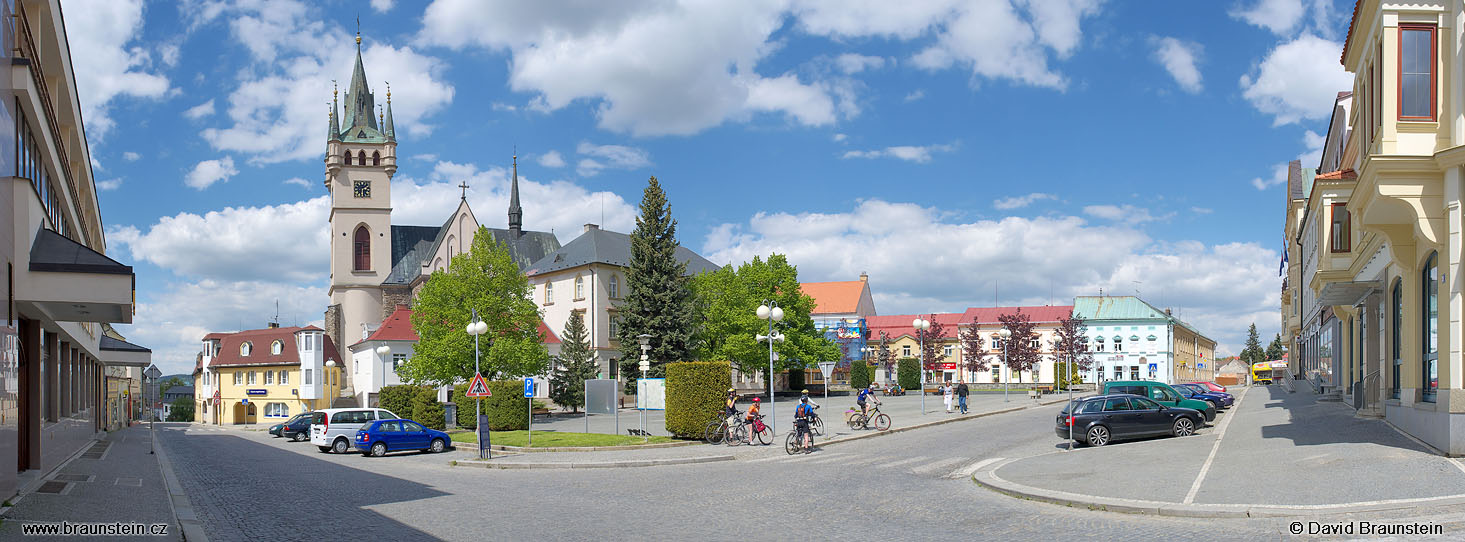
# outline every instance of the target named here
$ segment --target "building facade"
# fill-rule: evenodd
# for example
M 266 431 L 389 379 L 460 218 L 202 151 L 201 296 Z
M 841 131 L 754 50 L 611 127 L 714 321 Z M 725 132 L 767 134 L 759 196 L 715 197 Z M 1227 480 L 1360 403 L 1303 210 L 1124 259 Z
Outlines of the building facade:
M 840 347 L 842 357 L 832 371 L 830 385 L 834 388 L 847 387 L 849 383 L 850 364 L 854 361 L 865 360 L 867 356 L 866 330 L 868 318 L 877 314 L 870 287 L 868 274 L 862 272 L 858 281 L 812 282 L 799 284 L 802 292 L 815 300 L 815 307 L 810 315 L 817 330 L 823 333 L 825 337 Z M 804 376 L 804 382 L 821 387 L 825 385 L 822 372 L 818 369 L 807 369 Z M 739 375 L 735 370 L 734 381 L 739 380 Z
M 1020 307 L 972 307 L 961 313 L 877 316 L 869 318 L 869 341 L 872 348 L 889 347 L 895 359 L 922 357 L 921 344 L 912 325 L 913 320 L 921 318 L 944 325 L 943 334 L 929 338 L 937 342 L 936 353 L 940 359 L 925 362 L 926 382 L 964 382 L 972 384 L 1035 383 L 1052 385 L 1055 377 L 1053 339 L 1061 319 L 1072 315 L 1073 306 L 1024 306 Z M 1029 370 L 1005 369 L 1000 332 L 1003 326 L 999 318 L 1005 314 L 1014 314 L 1020 311 L 1027 315 L 1034 326 L 1033 347 L 1038 349 L 1040 361 Z M 983 336 L 984 352 L 979 360 L 969 359 L 963 348 L 961 338 L 970 332 Z M 876 372 L 877 382 L 891 383 L 895 381 L 894 367 L 877 367 Z M 980 364 L 985 364 L 985 370 L 975 370 Z
M 0 311 L 0 426 L 0 499 L 8 499 L 28 480 L 46 472 L 89 443 L 98 431 L 130 421 L 132 409 L 103 414 L 104 407 L 110 407 L 108 374 L 151 361 L 148 350 L 105 335 L 106 323 L 131 323 L 134 310 L 133 270 L 109 258 L 77 89 L 59 0 L 6 0 L 0 3 L 0 55 L 4 56 L 0 88 L 0 260 L 0 294 L 6 301 Z
M 1171 310 L 1157 308 L 1134 296 L 1077 296 L 1072 313 L 1086 321 L 1088 345 L 1095 361 L 1085 380 L 1097 383 L 1110 380 L 1149 380 L 1170 383 L 1213 379 L 1217 367 L 1214 362 L 1216 343 L 1173 315 Z
M 229 333 L 210 333 L 203 338 L 204 347 L 194 374 L 195 402 L 195 422 L 218 425 L 247 424 L 282 421 L 296 414 L 330 407 L 344 385 L 346 367 L 333 341 L 319 327 L 282 327 L 272 324 L 266 328 Z

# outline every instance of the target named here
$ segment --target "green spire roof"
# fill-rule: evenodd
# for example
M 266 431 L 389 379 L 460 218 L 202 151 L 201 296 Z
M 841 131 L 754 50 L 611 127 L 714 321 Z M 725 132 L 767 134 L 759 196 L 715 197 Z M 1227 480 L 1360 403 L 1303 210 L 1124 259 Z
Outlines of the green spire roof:
M 343 124 L 347 131 L 353 133 L 355 128 L 368 127 L 376 131 L 377 125 L 375 116 L 371 113 L 375 108 L 374 95 L 370 92 L 364 70 L 359 42 L 352 79 L 346 94 L 346 102 L 344 108 L 344 120 Z

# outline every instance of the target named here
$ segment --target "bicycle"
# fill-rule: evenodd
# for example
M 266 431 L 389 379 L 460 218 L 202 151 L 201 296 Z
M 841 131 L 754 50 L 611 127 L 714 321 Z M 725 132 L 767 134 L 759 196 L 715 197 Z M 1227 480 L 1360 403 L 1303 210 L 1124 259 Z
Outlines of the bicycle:
M 799 452 L 808 453 L 812 453 L 813 449 L 813 437 L 810 433 L 808 446 L 801 445 L 804 433 L 810 430 L 810 426 L 799 426 L 797 423 L 795 429 L 789 432 L 785 444 L 785 450 L 788 455 L 792 455 Z
M 851 429 L 865 429 L 869 428 L 869 423 L 873 420 L 876 431 L 884 431 L 889 429 L 891 424 L 891 418 L 886 414 L 879 412 L 879 404 L 870 406 L 870 416 L 857 411 L 851 414 L 849 421 L 849 425 Z
M 729 429 L 727 421 L 728 417 L 718 417 L 709 422 L 704 430 L 704 439 L 707 443 L 715 445 L 724 443 L 729 435 Z M 735 419 L 742 419 L 742 413 L 738 412 L 734 412 L 731 417 Z
M 772 431 L 770 427 L 762 421 L 764 416 L 760 414 L 751 422 L 744 420 L 740 423 L 737 432 L 740 441 L 748 441 L 751 439 L 746 438 L 750 431 L 760 444 L 765 445 L 771 444 L 773 437 Z

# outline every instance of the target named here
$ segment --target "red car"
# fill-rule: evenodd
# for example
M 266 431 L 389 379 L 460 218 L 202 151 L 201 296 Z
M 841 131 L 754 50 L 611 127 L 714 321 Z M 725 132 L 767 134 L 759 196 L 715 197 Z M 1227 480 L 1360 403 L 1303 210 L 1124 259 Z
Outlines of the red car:
M 1214 392 L 1226 392 L 1226 387 L 1217 384 L 1212 382 L 1192 382 L 1191 384 L 1202 386 Z

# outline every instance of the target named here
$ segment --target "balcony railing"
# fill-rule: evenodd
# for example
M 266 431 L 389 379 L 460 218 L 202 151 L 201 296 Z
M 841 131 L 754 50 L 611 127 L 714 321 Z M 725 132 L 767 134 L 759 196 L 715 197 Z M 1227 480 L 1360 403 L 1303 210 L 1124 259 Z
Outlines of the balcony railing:
M 72 195 L 79 203 L 81 194 L 72 171 L 64 140 L 62 140 L 53 100 L 46 83 L 46 79 L 36 44 L 23 3 L 15 2 L 16 12 L 10 14 L 14 34 L 13 55 L 17 58 L 25 58 L 35 87 L 45 120 L 61 160 L 59 166 L 62 174 Z M 76 213 L 81 231 L 90 232 L 84 213 Z

